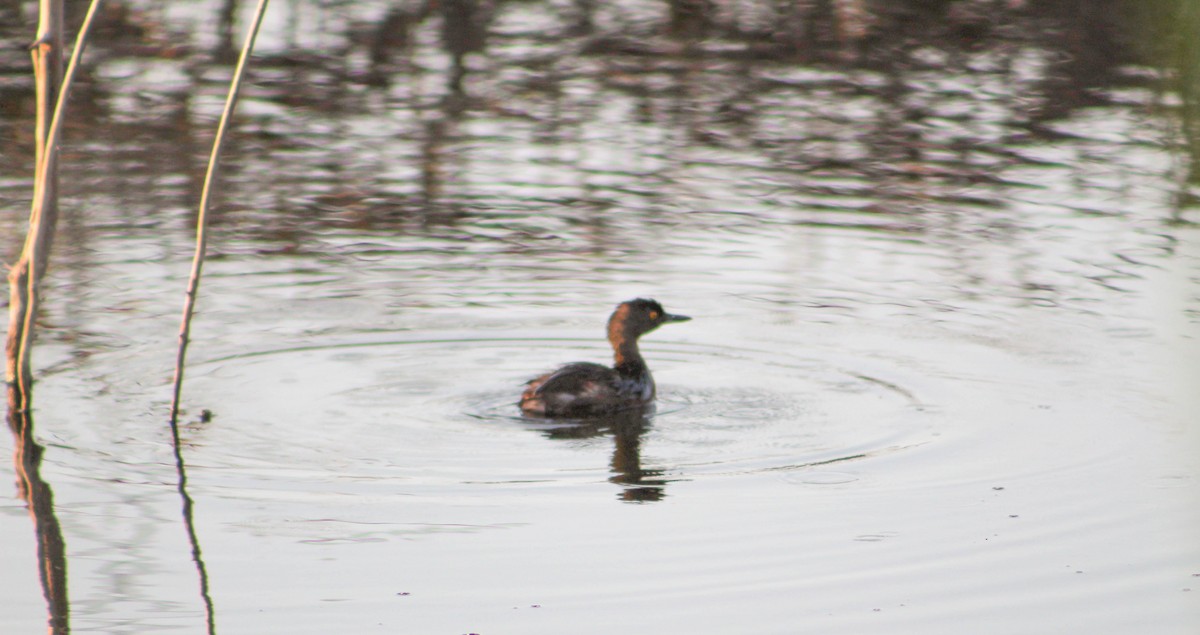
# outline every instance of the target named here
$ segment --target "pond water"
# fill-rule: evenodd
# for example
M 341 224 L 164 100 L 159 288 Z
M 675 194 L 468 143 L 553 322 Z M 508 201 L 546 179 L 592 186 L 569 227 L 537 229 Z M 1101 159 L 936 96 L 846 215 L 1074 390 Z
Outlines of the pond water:
M 403 54 L 380 63 L 354 44 L 387 6 L 275 6 L 223 179 L 192 338 L 180 431 L 187 483 L 181 488 L 167 415 L 179 315 L 191 256 L 197 186 L 228 68 L 167 49 L 151 27 L 218 11 L 204 3 L 134 14 L 149 49 L 98 43 L 91 91 L 81 97 L 63 168 L 63 211 L 36 349 L 36 436 L 63 543 L 70 624 L 75 632 L 694 633 L 1192 633 L 1200 622 L 1200 217 L 1186 183 L 1178 104 L 1148 65 L 1114 65 L 1102 85 L 1063 72 L 1048 17 L 1017 11 L 978 43 L 888 47 L 893 56 L 845 62 L 846 44 L 822 60 L 754 54 L 729 34 L 689 42 L 663 36 L 659 3 L 497 3 L 487 51 L 466 56 L 460 90 L 439 30 L 451 15 L 410 14 Z M 695 318 L 648 334 L 642 347 L 659 385 L 655 411 L 579 422 L 524 418 L 515 405 L 524 381 L 565 361 L 610 359 L 603 324 L 615 303 L 640 295 Z M 21 491 L 0 501 L 0 632 L 33 632 L 47 624 L 43 545 Z M 10 261 L 20 248 L 30 186 L 27 150 L 8 147 L 0 177 L 0 248 Z M 959 29 L 964 18 L 944 14 L 911 29 Z M 198 26 L 189 41 L 209 51 L 220 29 Z M 1066 103 L 1063 95 L 1087 85 L 1087 103 Z

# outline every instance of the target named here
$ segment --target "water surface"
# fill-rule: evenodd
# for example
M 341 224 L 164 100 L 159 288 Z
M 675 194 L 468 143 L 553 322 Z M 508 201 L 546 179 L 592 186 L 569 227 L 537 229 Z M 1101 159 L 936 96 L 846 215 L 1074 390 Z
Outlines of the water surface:
M 804 55 L 763 51 L 724 31 L 688 43 L 686 27 L 650 2 L 593 11 L 591 22 L 555 3 L 500 3 L 485 54 L 470 54 L 456 94 L 452 55 L 439 32 L 446 15 L 411 16 L 411 43 L 379 61 L 354 46 L 386 10 L 364 4 L 350 13 L 299 5 L 275 13 L 225 176 L 193 336 L 181 434 L 193 523 L 188 534 L 166 415 L 197 187 L 224 71 L 205 56 L 220 40 L 216 27 L 197 27 L 189 54 L 97 46 L 96 93 L 82 99 L 64 170 L 64 211 L 35 359 L 41 469 L 65 543 L 71 624 L 76 632 L 205 632 L 273 632 L 517 633 L 732 632 L 953 633 L 1190 633 L 1200 621 L 1199 430 L 1200 245 L 1173 96 L 1159 92 L 1149 63 L 1071 71 L 1042 29 L 1053 16 L 1016 12 L 975 42 L 916 45 L 903 21 L 888 25 L 896 39 L 859 48 L 829 40 Z M 662 328 L 643 341 L 661 393 L 655 412 L 591 421 L 528 420 L 514 406 L 523 381 L 564 361 L 608 359 L 602 324 L 616 302 L 650 296 L 695 320 Z M 24 499 L 0 500 L 0 625 L 5 633 L 43 629 L 46 618 L 36 539 Z M 29 172 L 5 166 L 0 189 L 4 253 L 18 251 Z M 928 18 L 938 33 L 976 24 L 954 13 Z

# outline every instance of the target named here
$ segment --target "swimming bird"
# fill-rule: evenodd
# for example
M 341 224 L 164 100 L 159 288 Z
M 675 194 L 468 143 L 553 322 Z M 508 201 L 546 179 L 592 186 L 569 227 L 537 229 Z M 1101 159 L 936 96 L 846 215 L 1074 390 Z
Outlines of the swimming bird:
M 604 414 L 646 405 L 654 401 L 656 393 L 654 380 L 638 348 L 638 338 L 666 323 L 689 321 L 691 317 L 667 313 L 658 301 L 639 298 L 620 303 L 609 318 L 607 326 L 608 339 L 614 351 L 614 364 L 612 368 L 589 362 L 573 362 L 529 381 L 519 403 L 521 410 L 526 414 L 549 417 L 574 417 Z

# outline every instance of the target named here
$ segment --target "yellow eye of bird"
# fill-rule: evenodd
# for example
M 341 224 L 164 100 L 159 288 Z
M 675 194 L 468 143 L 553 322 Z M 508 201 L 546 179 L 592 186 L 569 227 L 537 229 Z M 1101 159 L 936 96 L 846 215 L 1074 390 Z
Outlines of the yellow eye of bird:
M 649 315 L 651 319 L 651 320 L 655 320 L 659 318 L 659 313 L 656 311 L 651 311 Z

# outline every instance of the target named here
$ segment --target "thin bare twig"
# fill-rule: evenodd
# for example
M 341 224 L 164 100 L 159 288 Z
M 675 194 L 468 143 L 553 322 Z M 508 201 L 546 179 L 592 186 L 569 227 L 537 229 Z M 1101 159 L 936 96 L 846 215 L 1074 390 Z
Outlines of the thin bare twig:
M 194 502 L 187 491 L 187 479 L 178 422 L 186 353 L 207 243 L 207 219 L 211 194 L 216 178 L 225 137 L 238 97 L 246 65 L 255 43 L 269 0 L 259 0 L 258 4 L 234 73 L 225 105 L 215 138 L 203 186 L 197 221 L 196 244 L 191 273 L 186 293 L 176 361 L 170 420 L 174 455 L 178 478 L 178 488 L 183 504 L 183 515 L 189 541 L 192 547 L 192 556 L 198 570 L 201 596 L 205 605 L 207 634 L 215 635 L 215 611 L 209 590 L 209 580 L 194 522 Z
M 239 95 L 245 68 L 259 31 L 269 0 L 259 0 L 258 4 L 234 73 L 225 105 L 215 138 L 203 186 L 197 221 L 196 244 L 192 267 L 186 294 L 177 352 L 170 419 L 172 431 L 178 447 L 177 419 L 179 411 L 186 353 L 189 341 L 191 321 L 194 311 L 207 244 L 207 218 L 210 198 L 223 148 L 225 136 Z
M 11 305 L 10 334 L 12 345 L 8 352 L 8 380 L 13 382 L 16 393 L 13 406 L 23 410 L 29 409 L 31 402 L 32 376 L 30 357 L 33 327 L 38 308 L 38 287 L 48 265 L 48 255 L 57 219 L 55 191 L 51 184 L 54 178 L 62 120 L 76 72 L 95 16 L 102 0 L 92 0 L 76 38 L 73 51 L 57 97 L 54 110 L 35 172 L 34 193 L 30 218 L 30 226 L 21 257 L 10 273 L 9 277 L 14 296 L 18 294 L 18 288 L 24 286 L 24 301 Z M 38 47 L 47 44 L 39 41 Z M 20 333 L 11 332 L 15 327 Z

